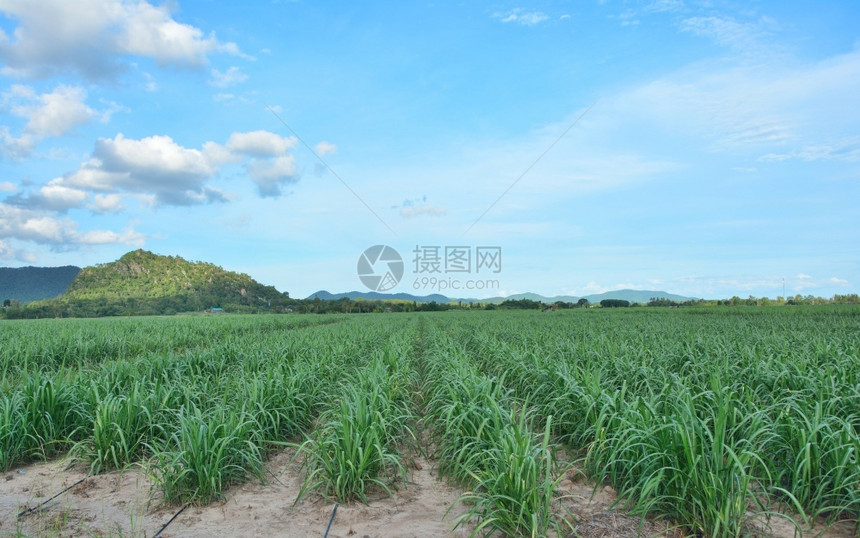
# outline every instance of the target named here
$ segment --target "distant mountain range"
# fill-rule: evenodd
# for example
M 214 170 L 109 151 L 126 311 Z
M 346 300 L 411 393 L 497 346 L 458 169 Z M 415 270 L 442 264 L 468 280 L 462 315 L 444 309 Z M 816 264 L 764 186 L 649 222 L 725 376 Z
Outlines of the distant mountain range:
M 593 304 L 605 299 L 615 299 L 626 300 L 631 302 L 646 303 L 652 298 L 663 299 L 679 302 L 694 300 L 698 300 L 700 298 L 683 296 L 662 291 L 650 290 L 643 290 L 621 289 L 598 294 L 583 296 Z
M 0 301 L 7 299 L 29 304 L 26 308 L 35 316 L 93 316 L 127 314 L 151 314 L 196 311 L 217 307 L 233 311 L 285 311 L 293 308 L 296 302 L 274 288 L 258 283 L 248 275 L 227 271 L 211 263 L 188 261 L 178 256 L 161 256 L 145 250 L 136 250 L 126 254 L 116 261 L 83 268 L 71 266 L 51 268 L 38 267 L 0 268 Z M 583 298 L 594 304 L 606 299 L 621 299 L 636 303 L 647 303 L 652 297 L 681 302 L 695 299 L 662 291 L 625 289 L 580 297 L 567 295 L 548 297 L 533 293 L 527 293 L 483 299 L 449 297 L 438 293 L 422 296 L 405 293 L 350 292 L 333 294 L 322 289 L 307 298 L 331 301 L 342 299 L 376 301 L 404 301 L 422 303 L 485 303 L 498 304 L 508 300 L 530 300 L 547 304 L 557 302 L 574 303 Z
M 308 296 L 307 299 L 336 300 L 347 298 L 351 300 L 362 299 L 362 300 L 387 301 L 398 300 L 423 303 L 433 302 L 446 304 L 452 301 L 451 299 L 441 294 L 435 294 L 424 296 L 417 296 L 406 293 L 398 293 L 390 294 L 375 292 L 362 292 L 354 291 L 334 294 L 324 290 L 321 290 Z
M 17 301 L 22 304 L 35 301 L 52 298 L 64 293 L 81 270 L 80 267 L 73 266 L 51 267 L 29 267 L 11 268 L 0 267 L 0 302 L 7 299 Z
M 421 303 L 435 302 L 445 304 L 453 302 L 499 304 L 507 300 L 520 300 L 524 299 L 546 303 L 565 302 L 574 303 L 583 298 L 592 303 L 597 303 L 605 299 L 615 299 L 626 300 L 631 302 L 646 303 L 652 298 L 665 299 L 680 302 L 697 299 L 693 297 L 688 297 L 657 290 L 641 290 L 623 289 L 580 297 L 574 296 L 558 296 L 548 297 L 533 293 L 527 293 L 517 294 L 505 297 L 493 297 L 485 299 L 465 298 L 450 298 L 444 295 L 436 294 L 421 296 L 404 293 L 389 294 L 374 292 L 362 292 L 354 291 L 343 293 L 332 293 L 322 290 L 309 295 L 308 299 L 318 298 L 322 300 L 338 300 L 343 298 L 369 300 L 400 300 Z

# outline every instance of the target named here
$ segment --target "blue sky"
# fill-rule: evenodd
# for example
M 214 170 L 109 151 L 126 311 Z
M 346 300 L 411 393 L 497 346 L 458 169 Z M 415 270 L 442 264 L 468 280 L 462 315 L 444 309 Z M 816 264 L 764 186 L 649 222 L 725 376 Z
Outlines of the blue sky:
M 361 251 L 377 243 L 392 246 L 404 258 L 404 277 L 392 291 L 483 297 L 531 291 L 547 295 L 583 295 L 621 288 L 658 289 L 696 297 L 770 296 L 804 294 L 857 293 L 860 269 L 860 7 L 855 1 L 808 2 L 641 1 L 429 2 L 260 2 L 79 0 L 0 0 L 0 265 L 88 265 L 108 262 L 135 248 L 212 262 L 303 298 L 316 290 L 363 290 L 356 268 Z M 468 273 L 416 269 L 416 247 L 465 247 L 473 256 Z M 500 248 L 502 262 L 495 274 L 474 267 L 476 247 Z

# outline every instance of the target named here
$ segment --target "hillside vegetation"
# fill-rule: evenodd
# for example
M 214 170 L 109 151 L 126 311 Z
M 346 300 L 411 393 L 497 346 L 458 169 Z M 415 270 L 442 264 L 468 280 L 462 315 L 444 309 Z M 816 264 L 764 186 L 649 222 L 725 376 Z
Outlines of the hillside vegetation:
M 75 266 L 49 267 L 35 267 L 30 266 L 17 268 L 0 267 L 0 300 L 18 301 L 24 303 L 52 298 L 64 293 L 70 284 L 81 269 Z
M 282 311 L 289 300 L 289 294 L 279 292 L 273 287 L 260 284 L 247 275 L 229 271 L 210 263 L 188 261 L 178 256 L 161 256 L 145 250 L 136 250 L 126 254 L 117 261 L 84 268 L 77 275 L 64 294 L 56 298 L 29 304 L 25 308 L 7 310 L 7 317 L 81 317 L 132 314 L 139 315 L 200 311 L 216 307 L 231 311 L 255 312 L 260 311 Z

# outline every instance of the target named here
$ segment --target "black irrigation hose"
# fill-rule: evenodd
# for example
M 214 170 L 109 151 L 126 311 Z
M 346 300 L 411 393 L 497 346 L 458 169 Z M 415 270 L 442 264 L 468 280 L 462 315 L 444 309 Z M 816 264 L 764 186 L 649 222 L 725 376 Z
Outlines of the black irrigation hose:
M 53 500 L 72 488 L 85 481 L 88 477 L 84 477 L 75 483 L 67 487 L 61 491 L 50 498 L 46 500 L 37 506 L 20 512 L 17 516 L 19 518 L 23 516 L 34 512 L 38 510 L 44 506 L 49 502 Z
M 162 532 L 190 505 L 190 503 L 186 503 L 174 516 L 170 518 L 170 520 L 161 527 L 153 536 L 153 538 L 160 538 Z
M 327 538 L 329 534 L 330 529 L 334 520 L 336 512 L 337 512 L 338 505 L 339 504 L 335 503 L 329 522 L 323 538 Z

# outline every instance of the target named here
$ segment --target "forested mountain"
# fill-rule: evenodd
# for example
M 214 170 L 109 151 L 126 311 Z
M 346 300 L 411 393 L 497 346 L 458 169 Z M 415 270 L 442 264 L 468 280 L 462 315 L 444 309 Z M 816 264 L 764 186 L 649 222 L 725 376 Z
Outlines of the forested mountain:
M 29 266 L 18 268 L 0 268 L 0 301 L 8 300 L 23 303 L 45 299 L 52 298 L 64 293 L 77 274 L 82 270 L 75 266 L 49 267 L 33 267 Z
M 287 293 L 280 293 L 273 287 L 260 284 L 247 275 L 228 271 L 211 263 L 189 261 L 177 256 L 161 256 L 145 250 L 136 250 L 126 254 L 117 261 L 84 268 L 76 276 L 64 294 L 56 298 L 33 303 L 17 312 L 7 311 L 7 317 L 35 317 L 170 314 L 180 312 L 200 311 L 217 307 L 229 311 L 281 311 L 290 300 Z

